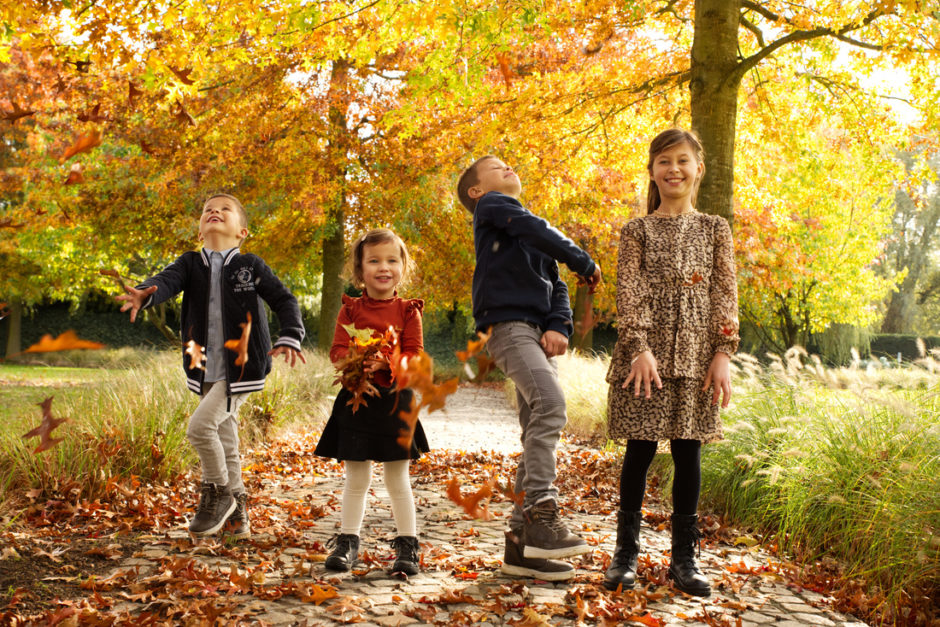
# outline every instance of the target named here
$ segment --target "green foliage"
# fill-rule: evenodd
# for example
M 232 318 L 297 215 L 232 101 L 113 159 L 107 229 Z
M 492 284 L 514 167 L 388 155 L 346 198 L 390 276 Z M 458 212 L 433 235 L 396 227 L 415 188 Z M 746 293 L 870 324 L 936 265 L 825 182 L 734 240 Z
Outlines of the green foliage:
M 940 348 L 940 336 L 929 336 L 923 337 L 913 334 L 877 334 L 872 336 L 871 343 L 871 354 L 878 356 L 885 356 L 893 360 L 900 354 L 905 361 L 913 361 L 924 357 L 924 351 L 928 352 L 932 349 Z

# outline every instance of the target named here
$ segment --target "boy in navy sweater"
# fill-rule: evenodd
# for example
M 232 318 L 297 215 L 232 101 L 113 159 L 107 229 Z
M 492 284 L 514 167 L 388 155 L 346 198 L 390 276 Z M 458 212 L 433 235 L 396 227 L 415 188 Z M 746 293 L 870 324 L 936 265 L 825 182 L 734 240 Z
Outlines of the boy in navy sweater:
M 473 163 L 458 179 L 458 199 L 472 213 L 476 261 L 472 285 L 473 312 L 477 330 L 493 329 L 486 347 L 498 367 L 515 382 L 522 435 L 523 452 L 517 470 L 515 490 L 525 492 L 523 507 L 515 506 L 506 538 L 503 572 L 554 581 L 571 578 L 575 572 L 569 564 L 554 560 L 591 551 L 585 541 L 568 530 L 558 517 L 555 450 L 562 430 L 567 421 L 564 397 L 558 378 L 554 357 L 565 353 L 573 326 L 567 286 L 559 275 L 558 260 L 567 265 L 593 288 L 602 280 L 600 270 L 588 254 L 544 220 L 524 208 L 518 200 L 522 186 L 513 169 L 494 156 L 486 156 Z
M 212 535 L 224 527 L 237 539 L 250 536 L 246 491 L 242 480 L 237 421 L 238 410 L 250 392 L 262 389 L 274 356 L 283 355 L 293 368 L 297 358 L 306 363 L 301 348 L 304 330 L 297 300 L 258 256 L 240 253 L 238 247 L 248 234 L 246 212 L 236 197 L 217 193 L 204 203 L 199 225 L 199 238 L 204 244 L 202 251 L 184 253 L 160 273 L 116 298 L 124 302 L 121 311 L 131 310 L 130 318 L 133 323 L 140 309 L 156 305 L 183 291 L 181 318 L 184 368 L 189 389 L 201 396 L 200 403 L 190 418 L 186 435 L 199 456 L 202 470 L 201 494 L 196 513 L 188 526 L 194 536 Z M 235 351 L 225 348 L 226 341 L 241 339 L 245 324 L 250 324 L 247 340 L 247 359 L 242 363 Z M 280 336 L 272 350 L 264 302 L 276 313 L 280 323 Z

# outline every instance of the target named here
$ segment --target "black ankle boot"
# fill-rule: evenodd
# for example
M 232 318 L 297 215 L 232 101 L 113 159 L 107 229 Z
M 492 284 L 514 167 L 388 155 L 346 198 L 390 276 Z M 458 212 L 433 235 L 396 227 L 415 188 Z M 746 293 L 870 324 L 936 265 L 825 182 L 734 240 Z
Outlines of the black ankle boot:
M 681 515 L 673 514 L 671 518 L 672 524 L 672 554 L 669 572 L 678 589 L 688 594 L 696 596 L 709 596 L 711 591 L 708 581 L 696 566 L 694 558 L 695 548 L 701 538 L 701 534 L 697 527 L 697 515 Z
M 359 535 L 349 534 L 339 534 L 328 541 L 327 546 L 333 549 L 331 553 L 324 562 L 327 569 L 343 572 L 355 566 L 357 559 L 360 540 Z
M 609 590 L 615 590 L 619 587 L 625 590 L 634 588 L 636 580 L 636 574 L 639 549 L 639 533 L 642 516 L 640 511 L 626 511 L 620 510 L 617 514 L 617 540 L 610 566 L 605 573 L 603 586 Z
M 418 574 L 420 569 L 419 544 L 418 539 L 413 536 L 398 536 L 393 539 L 392 544 L 396 551 L 396 558 L 391 569 L 391 573 L 403 573 L 410 576 Z

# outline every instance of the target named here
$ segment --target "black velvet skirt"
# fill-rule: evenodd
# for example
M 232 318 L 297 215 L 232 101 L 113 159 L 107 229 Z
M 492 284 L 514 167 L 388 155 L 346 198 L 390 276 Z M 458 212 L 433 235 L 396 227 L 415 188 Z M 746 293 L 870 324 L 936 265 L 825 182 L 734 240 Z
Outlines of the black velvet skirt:
M 397 441 L 401 430 L 406 428 L 406 424 L 399 416 L 399 410 L 409 410 L 414 391 L 408 389 L 397 391 L 393 388 L 379 388 L 379 396 L 365 396 L 367 406 L 360 406 L 355 413 L 349 403 L 353 395 L 343 387 L 335 399 L 331 413 L 315 450 L 316 455 L 340 460 L 363 461 L 369 460 L 379 462 L 417 459 L 430 449 L 420 420 L 416 423 L 412 443 L 409 450 L 402 448 Z

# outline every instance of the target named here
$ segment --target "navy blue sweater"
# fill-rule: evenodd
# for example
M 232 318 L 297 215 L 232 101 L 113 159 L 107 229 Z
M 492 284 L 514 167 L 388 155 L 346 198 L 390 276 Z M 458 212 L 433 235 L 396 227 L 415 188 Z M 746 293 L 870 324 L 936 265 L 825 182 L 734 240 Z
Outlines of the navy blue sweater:
M 576 274 L 589 278 L 595 271 L 595 264 L 589 255 L 547 222 L 524 208 L 518 200 L 498 192 L 489 192 L 478 201 L 474 214 L 473 223 L 476 263 L 472 285 L 473 313 L 478 330 L 484 330 L 492 324 L 507 321 L 524 321 L 536 324 L 544 331 L 551 330 L 570 336 L 573 329 L 567 284 L 559 277 L 558 261 L 565 263 Z

